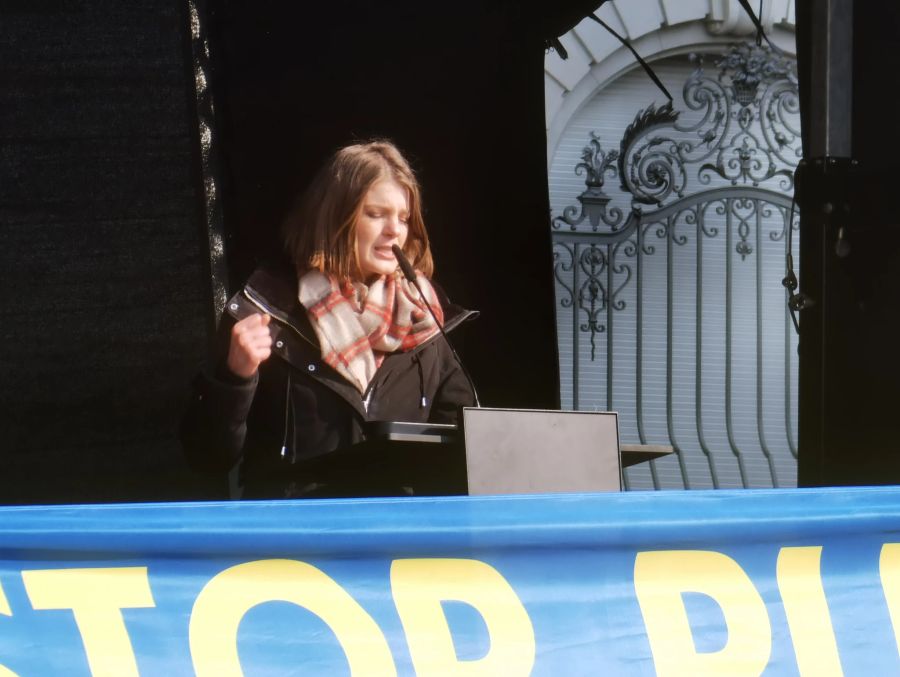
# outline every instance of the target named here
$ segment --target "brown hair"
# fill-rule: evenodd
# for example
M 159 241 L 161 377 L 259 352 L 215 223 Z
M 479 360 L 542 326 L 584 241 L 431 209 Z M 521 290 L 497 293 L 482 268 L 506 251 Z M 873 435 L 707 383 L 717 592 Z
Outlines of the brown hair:
M 320 170 L 304 193 L 297 207 L 282 224 L 282 232 L 286 251 L 300 274 L 313 268 L 341 279 L 351 279 L 360 275 L 356 247 L 356 224 L 366 192 L 379 180 L 393 180 L 407 190 L 409 205 L 408 232 L 403 251 L 414 267 L 430 279 L 434 267 L 427 234 L 422 216 L 420 188 L 410 165 L 393 143 L 384 139 L 346 146 L 336 151 Z

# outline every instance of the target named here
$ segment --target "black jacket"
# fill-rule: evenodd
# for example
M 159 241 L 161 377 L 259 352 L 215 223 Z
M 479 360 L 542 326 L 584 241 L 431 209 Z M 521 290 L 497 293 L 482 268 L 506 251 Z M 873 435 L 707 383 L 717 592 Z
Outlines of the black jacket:
M 440 334 L 409 352 L 387 354 L 364 395 L 322 360 L 318 340 L 297 297 L 294 270 L 257 269 L 240 292 L 228 301 L 220 327 L 221 353 L 218 367 L 212 372 L 202 372 L 195 378 L 193 399 L 182 425 L 182 443 L 191 466 L 206 472 L 225 473 L 242 459 L 241 476 L 247 498 L 280 497 L 310 494 L 320 482 L 310 470 L 309 460 L 362 441 L 365 421 L 400 421 L 456 423 L 459 407 L 473 404 L 472 390 Z M 231 374 L 223 364 L 233 323 L 258 311 L 272 316 L 273 353 L 252 379 L 243 380 Z M 442 300 L 446 332 L 478 314 Z

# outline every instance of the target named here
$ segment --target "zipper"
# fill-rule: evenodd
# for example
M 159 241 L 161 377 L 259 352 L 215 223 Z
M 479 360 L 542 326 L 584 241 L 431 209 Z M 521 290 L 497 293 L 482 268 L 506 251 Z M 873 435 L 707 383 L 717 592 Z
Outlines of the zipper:
M 264 312 L 275 318 L 281 323 L 293 330 L 299 336 L 312 346 L 318 351 L 320 348 L 318 342 L 314 342 L 309 338 L 298 328 L 293 324 L 289 316 L 285 313 L 271 307 L 249 287 L 245 286 L 242 291 L 243 295 L 247 298 L 249 302 Z
M 282 446 L 281 445 L 280 454 L 282 459 L 286 458 L 288 448 L 291 414 L 291 372 L 289 368 L 287 372 L 285 400 Z M 290 463 L 296 463 L 296 451 L 291 443 L 291 456 Z
M 362 401 L 364 409 L 368 415 L 368 413 L 370 402 L 376 388 L 373 386 L 374 380 L 370 383 L 365 395 Z
M 420 402 L 420 408 L 425 409 L 428 405 L 428 401 L 425 394 L 424 379 L 424 373 L 420 356 L 416 355 L 412 359 L 416 362 L 419 380 Z

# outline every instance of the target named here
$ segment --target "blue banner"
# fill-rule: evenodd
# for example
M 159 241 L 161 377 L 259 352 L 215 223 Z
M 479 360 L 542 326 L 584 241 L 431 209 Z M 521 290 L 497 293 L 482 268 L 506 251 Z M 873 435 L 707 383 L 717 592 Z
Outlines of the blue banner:
M 900 674 L 896 628 L 900 627 L 900 489 L 851 489 L 392 499 L 0 508 L 0 676 L 68 675 L 346 675 L 777 675 Z

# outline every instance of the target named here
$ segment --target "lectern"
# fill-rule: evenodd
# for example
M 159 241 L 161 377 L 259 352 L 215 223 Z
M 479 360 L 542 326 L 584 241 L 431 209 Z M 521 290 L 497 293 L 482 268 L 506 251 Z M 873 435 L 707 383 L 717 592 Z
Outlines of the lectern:
M 462 431 L 467 471 L 467 487 L 469 495 L 609 491 L 618 491 L 622 487 L 619 449 L 617 413 L 607 412 L 467 408 L 463 410 Z
M 617 413 L 610 412 L 473 408 L 463 408 L 459 429 L 456 425 L 398 422 L 372 422 L 367 425 L 365 441 L 317 460 L 315 470 L 331 487 L 341 487 L 338 495 L 472 495 L 618 491 L 622 486 L 622 468 L 669 453 L 672 447 L 630 445 L 624 451 L 619 445 Z

